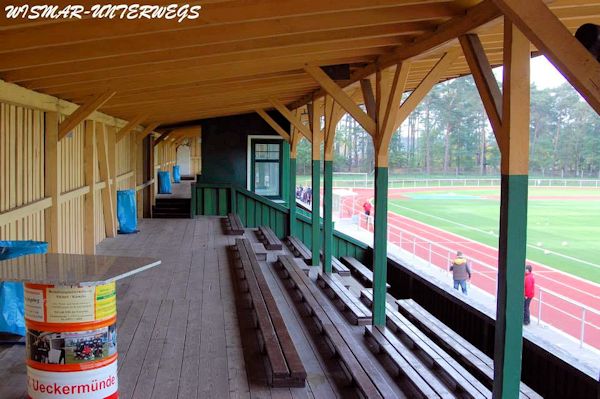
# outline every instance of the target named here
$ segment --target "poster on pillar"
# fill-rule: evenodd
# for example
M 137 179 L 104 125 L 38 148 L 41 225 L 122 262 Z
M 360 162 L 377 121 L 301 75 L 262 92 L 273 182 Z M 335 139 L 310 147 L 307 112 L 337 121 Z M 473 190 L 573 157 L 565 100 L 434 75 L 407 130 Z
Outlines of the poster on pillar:
M 109 284 L 92 287 L 59 287 L 48 285 L 25 284 L 26 319 L 29 324 L 45 330 L 52 329 L 52 326 L 69 324 L 78 326 L 77 329 L 82 328 L 86 323 L 91 325 L 114 319 L 116 315 L 116 286 L 114 282 Z

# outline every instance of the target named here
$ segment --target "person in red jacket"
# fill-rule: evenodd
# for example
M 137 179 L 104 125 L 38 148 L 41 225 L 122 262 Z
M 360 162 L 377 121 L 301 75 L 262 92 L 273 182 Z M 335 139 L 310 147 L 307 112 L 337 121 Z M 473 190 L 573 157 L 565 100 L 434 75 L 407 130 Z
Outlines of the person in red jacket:
M 530 324 L 530 304 L 532 300 L 535 295 L 535 279 L 532 273 L 532 265 L 527 264 L 525 268 L 524 291 L 524 318 L 523 322 L 525 326 Z
M 364 205 L 363 203 L 363 208 L 366 216 L 370 216 L 372 210 L 372 206 L 370 202 L 369 201 L 365 201 Z

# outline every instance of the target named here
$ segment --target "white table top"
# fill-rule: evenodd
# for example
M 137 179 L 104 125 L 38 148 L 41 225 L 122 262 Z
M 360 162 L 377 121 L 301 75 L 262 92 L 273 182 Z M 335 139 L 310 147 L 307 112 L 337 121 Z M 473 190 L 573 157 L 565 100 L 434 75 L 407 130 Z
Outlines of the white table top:
M 7 260 L 0 261 L 0 281 L 8 281 L 23 282 L 61 286 L 90 286 L 103 285 L 135 274 L 159 265 L 161 261 L 157 259 L 149 258 L 85 255 L 57 254 L 35 254 Z

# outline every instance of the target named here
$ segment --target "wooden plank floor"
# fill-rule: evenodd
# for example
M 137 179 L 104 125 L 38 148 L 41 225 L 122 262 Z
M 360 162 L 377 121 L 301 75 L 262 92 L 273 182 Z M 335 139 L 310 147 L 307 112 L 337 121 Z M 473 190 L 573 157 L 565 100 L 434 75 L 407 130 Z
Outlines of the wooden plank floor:
M 234 243 L 234 238 L 222 235 L 220 218 L 203 217 L 193 220 L 173 219 L 145 220 L 140 223 L 140 233 L 106 240 L 98 247 L 98 254 L 156 257 L 162 259 L 163 265 L 118 283 L 119 385 L 120 397 L 128 399 L 203 398 L 313 398 L 355 397 L 354 391 L 342 386 L 342 374 L 336 362 L 331 358 L 310 319 L 302 315 L 272 265 L 278 252 L 270 252 L 268 262 L 261 262 L 261 266 L 278 302 L 283 316 L 307 370 L 308 382 L 306 388 L 269 388 L 265 383 L 265 372 L 257 346 L 256 336 L 249 324 L 249 314 L 237 307 L 230 265 L 228 246 Z M 15 347 L 0 352 L 0 399 L 25 398 L 24 347 Z M 358 345 L 364 345 L 361 328 L 347 325 Z M 365 349 L 366 354 L 379 366 L 376 359 Z M 381 369 L 382 377 L 389 381 L 388 375 Z M 252 233 L 247 231 L 246 236 L 255 241 Z M 399 390 L 398 397 L 404 397 Z

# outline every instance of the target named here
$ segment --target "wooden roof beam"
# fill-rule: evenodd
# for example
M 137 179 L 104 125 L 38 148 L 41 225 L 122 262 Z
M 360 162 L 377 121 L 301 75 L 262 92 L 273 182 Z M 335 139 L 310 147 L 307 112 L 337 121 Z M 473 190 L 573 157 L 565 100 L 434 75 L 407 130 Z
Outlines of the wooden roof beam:
M 147 117 L 147 115 L 142 114 L 137 116 L 130 120 L 130 122 L 119 131 L 116 136 L 116 141 L 117 143 L 121 140 L 135 128 L 144 121 Z
M 274 107 L 279 111 L 281 115 L 285 117 L 289 122 L 295 126 L 295 127 L 307 140 L 312 141 L 312 133 L 308 126 L 304 125 L 298 116 L 290 111 L 285 105 L 276 99 L 273 98 L 269 100 Z
M 574 37 L 565 26 L 552 12 L 542 0 L 492 0 L 495 4 L 527 37 L 554 65 L 586 100 L 595 111 L 600 115 L 600 63 Z
M 153 131 L 161 124 L 159 123 L 151 123 L 141 132 L 136 137 L 138 141 L 142 141 L 147 136 L 153 133 Z
M 383 150 L 387 158 L 389 144 L 393 133 L 397 128 L 397 116 L 403 107 L 399 107 L 402 99 L 402 95 L 406 88 L 407 79 L 410 69 L 410 62 L 405 62 L 396 66 L 394 72 L 390 87 L 386 97 L 378 101 L 380 119 L 378 122 L 378 134 L 375 141 L 376 149 L 376 153 L 380 156 Z M 378 79 L 377 84 L 383 83 Z
M 445 53 L 423 80 L 402 104 L 398 112 L 392 131 L 395 131 L 404 121 L 430 91 L 436 83 L 437 84 L 453 62 L 457 59 L 460 53 L 459 49 L 454 48 Z
M 154 141 L 153 146 L 155 146 L 157 145 L 168 138 L 174 131 L 175 130 L 167 130 L 169 131 L 164 132 Z
M 256 113 L 261 116 L 262 119 L 266 122 L 285 140 L 289 142 L 290 142 L 290 135 L 274 120 L 266 113 L 264 109 L 258 109 L 257 108 Z
M 339 85 L 335 82 L 319 67 L 310 65 L 306 65 L 304 69 L 318 84 L 359 123 L 371 136 L 375 136 L 377 127 L 375 120 L 365 113 Z
M 478 36 L 474 34 L 463 35 L 459 38 L 463 51 L 480 95 L 489 120 L 494 132 L 498 144 L 501 151 L 504 145 L 500 133 L 502 129 L 502 94 L 480 40 Z
M 465 11 L 462 15 L 455 17 L 448 21 L 440 25 L 433 31 L 424 34 L 416 38 L 411 44 L 399 46 L 398 48 L 389 54 L 380 56 L 376 61 L 354 72 L 350 80 L 344 83 L 343 87 L 346 87 L 375 73 L 380 70 L 424 54 L 447 44 L 462 35 L 468 33 L 485 24 L 498 19 L 503 15 L 494 4 L 492 0 L 485 0 Z M 292 109 L 302 106 L 311 101 L 313 97 L 321 97 L 325 95 L 326 91 L 322 89 L 314 92 L 297 101 L 289 105 Z
M 84 104 L 79 107 L 59 125 L 58 139 L 59 141 L 72 131 L 78 125 L 90 116 L 94 112 L 104 105 L 110 98 L 117 93 L 114 91 L 107 91 L 91 98 Z

